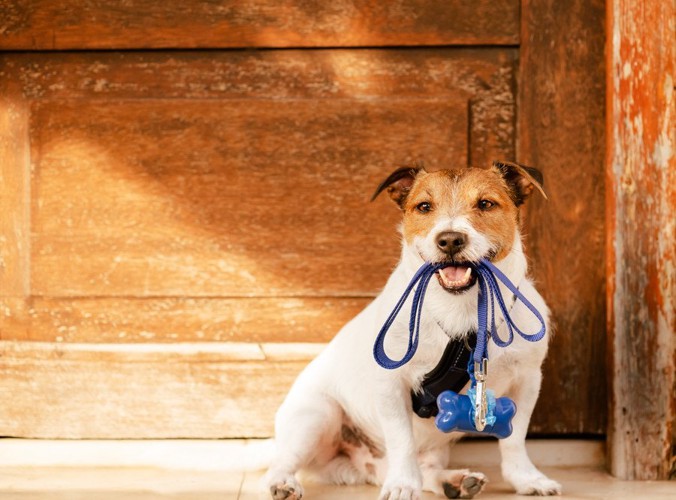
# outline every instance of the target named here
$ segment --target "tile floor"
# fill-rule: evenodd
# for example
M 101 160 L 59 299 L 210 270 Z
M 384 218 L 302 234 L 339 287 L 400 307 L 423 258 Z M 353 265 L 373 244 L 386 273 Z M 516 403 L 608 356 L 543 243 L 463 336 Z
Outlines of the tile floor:
M 263 472 L 239 472 L 224 463 L 210 465 L 196 458 L 190 469 L 188 462 L 195 450 L 202 450 L 200 457 L 209 459 L 211 452 L 224 449 L 222 442 L 186 442 L 173 447 L 187 462 L 175 462 L 170 466 L 158 459 L 160 455 L 168 453 L 168 444 L 163 442 L 139 443 L 97 442 L 35 442 L 16 440 L 0 440 L 0 500 L 114 500 L 188 499 L 201 500 L 219 499 L 250 500 L 265 498 L 259 494 L 258 481 Z M 560 445 L 549 441 L 530 445 L 534 459 L 548 475 L 562 483 L 565 499 L 596 499 L 629 500 L 639 499 L 676 500 L 676 482 L 625 482 L 616 480 L 603 471 L 598 454 L 601 444 Z M 471 463 L 489 456 L 487 466 L 471 468 L 487 473 L 490 482 L 486 489 L 478 498 L 489 500 L 517 498 L 501 479 L 494 452 L 494 443 L 463 443 L 459 455 Z M 350 499 L 361 500 L 377 498 L 378 489 L 372 486 L 338 487 L 306 483 L 306 498 L 328 500 Z M 130 453 L 124 466 L 114 465 L 120 462 L 114 452 L 126 449 Z M 151 450 L 156 444 L 158 455 L 140 453 L 138 449 Z M 424 494 L 424 500 L 437 498 L 430 494 Z M 107 451 L 92 455 L 96 449 Z M 225 447 L 233 451 L 231 442 Z M 29 465 L 29 461 L 40 465 Z

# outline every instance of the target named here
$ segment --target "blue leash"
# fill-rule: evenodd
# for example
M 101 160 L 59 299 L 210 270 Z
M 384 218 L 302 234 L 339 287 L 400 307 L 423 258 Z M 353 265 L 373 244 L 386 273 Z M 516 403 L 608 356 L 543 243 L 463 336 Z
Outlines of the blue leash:
M 524 339 L 533 342 L 539 341 L 544 337 L 546 328 L 544 319 L 537 309 L 501 271 L 488 260 L 483 259 L 477 264 L 470 264 L 477 276 L 480 288 L 478 299 L 478 322 L 477 343 L 473 354 L 474 362 L 479 363 L 488 358 L 487 343 L 489 335 L 498 346 L 504 348 L 512 343 L 515 331 Z M 374 359 L 382 368 L 395 369 L 404 365 L 412 358 L 418 347 L 423 301 L 429 282 L 437 271 L 449 265 L 441 263 L 425 263 L 416 273 L 382 327 L 376 339 L 373 350 Z M 384 343 L 386 335 L 413 289 L 419 284 L 413 295 L 409 327 L 409 338 L 407 351 L 400 360 L 391 359 L 385 352 Z M 511 318 L 498 284 L 498 279 L 514 294 L 515 300 L 520 300 L 540 322 L 542 328 L 534 334 L 527 334 L 520 329 Z M 508 340 L 503 340 L 498 336 L 495 318 L 496 300 L 508 329 L 509 335 Z M 488 328 L 489 304 L 490 302 L 490 334 Z M 469 370 L 473 383 L 474 381 L 473 370 Z

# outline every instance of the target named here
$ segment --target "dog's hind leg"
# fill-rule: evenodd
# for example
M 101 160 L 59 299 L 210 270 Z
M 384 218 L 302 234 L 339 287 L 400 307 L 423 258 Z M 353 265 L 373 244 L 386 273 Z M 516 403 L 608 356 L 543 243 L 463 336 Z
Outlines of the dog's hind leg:
M 311 464 L 320 467 L 329 462 L 336 452 L 336 437 L 339 432 L 342 419 L 342 410 L 336 402 L 324 395 L 304 393 L 292 390 L 278 411 L 275 424 L 275 454 L 269 469 L 262 479 L 263 484 L 270 492 L 274 500 L 297 500 L 303 497 L 303 489 L 296 477 L 298 470 Z
M 539 367 L 521 371 L 521 376 L 513 382 L 510 394 L 517 406 L 517 412 L 513 419 L 513 430 L 512 435 L 498 442 L 502 457 L 501 464 L 503 478 L 515 488 L 517 494 L 546 496 L 551 495 L 561 495 L 561 484 L 548 478 L 535 467 L 528 456 L 525 445 L 525 439 L 531 415 L 539 393 L 542 376 Z
M 463 469 L 446 469 L 449 458 L 449 444 L 426 452 L 420 455 L 419 459 L 423 478 L 423 490 L 432 492 L 440 496 L 444 496 L 448 498 L 455 498 L 470 499 L 481 492 L 487 480 L 484 474 Z

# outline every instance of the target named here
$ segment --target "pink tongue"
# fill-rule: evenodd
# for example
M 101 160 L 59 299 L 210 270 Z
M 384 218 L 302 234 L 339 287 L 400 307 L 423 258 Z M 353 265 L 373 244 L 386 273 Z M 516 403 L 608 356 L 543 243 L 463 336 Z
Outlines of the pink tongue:
M 467 266 L 450 266 L 439 270 L 444 276 L 448 282 L 454 282 L 463 280 L 467 270 Z

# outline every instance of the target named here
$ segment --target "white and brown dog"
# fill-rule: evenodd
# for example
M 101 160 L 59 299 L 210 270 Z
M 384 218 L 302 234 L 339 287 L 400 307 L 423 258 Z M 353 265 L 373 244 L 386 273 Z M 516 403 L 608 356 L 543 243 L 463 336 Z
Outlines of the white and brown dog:
M 378 187 L 374 198 L 385 189 L 403 212 L 403 247 L 400 261 L 377 298 L 337 334 L 324 351 L 300 374 L 276 415 L 275 456 L 263 481 L 274 499 L 301 499 L 303 490 L 295 475 L 301 468 L 317 473 L 323 480 L 339 484 L 382 484 L 380 498 L 390 500 L 419 499 L 422 490 L 453 498 L 473 498 L 487 481 L 483 473 L 448 469 L 451 443 L 462 437 L 460 433 L 442 434 L 431 419 L 419 418 L 412 410 L 411 393 L 419 390 L 424 377 L 436 366 L 450 340 L 460 338 L 477 329 L 477 277 L 468 263 L 484 258 L 493 262 L 548 320 L 548 309 L 529 278 L 520 234 L 519 207 L 536 188 L 542 193 L 542 176 L 538 170 L 508 162 L 495 162 L 490 168 L 462 168 L 428 172 L 421 168 L 399 168 Z M 511 436 L 499 442 L 503 477 L 521 494 L 552 495 L 561 493 L 561 486 L 541 473 L 531 462 L 525 448 L 526 433 L 541 385 L 541 365 L 547 353 L 547 339 L 532 344 L 517 336 L 506 349 L 489 342 L 490 367 L 486 383 L 498 396 L 509 395 L 518 407 Z M 417 353 L 406 366 L 393 370 L 382 369 L 372 358 L 375 337 L 417 269 L 425 262 L 449 262 L 453 264 L 438 272 L 438 280 L 431 281 L 426 294 Z M 388 354 L 399 360 L 408 347 L 409 300 L 391 328 L 385 346 Z M 537 331 L 540 326 L 520 301 L 512 303 L 510 315 L 524 332 Z M 504 321 L 498 329 L 506 337 Z

